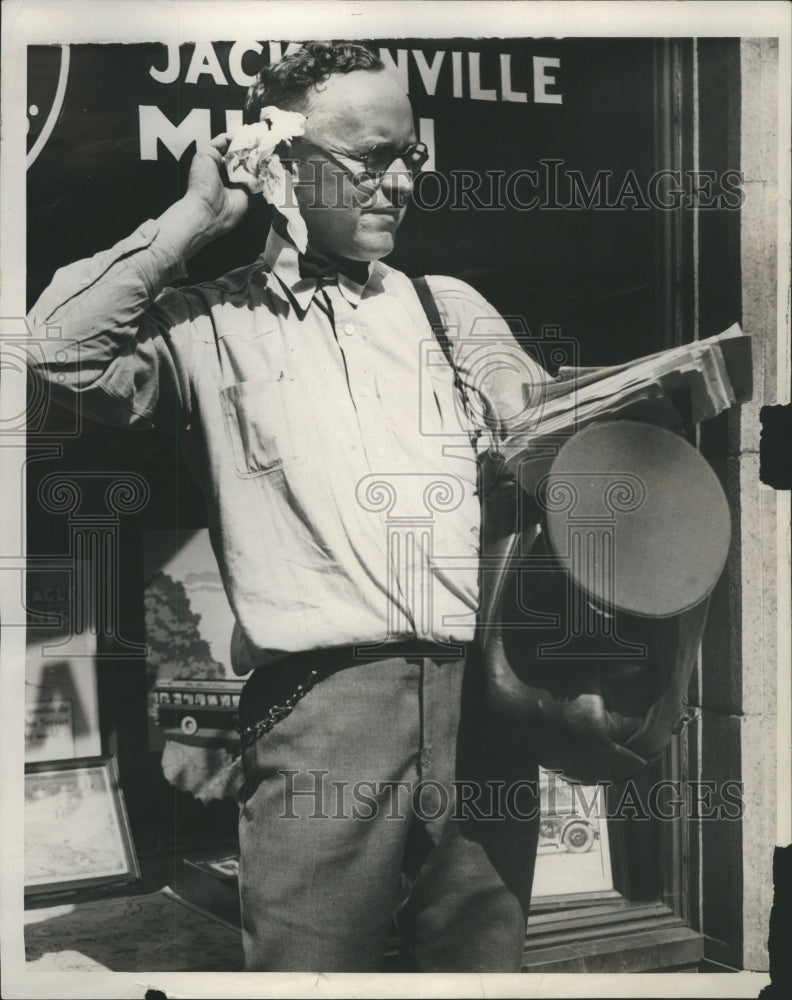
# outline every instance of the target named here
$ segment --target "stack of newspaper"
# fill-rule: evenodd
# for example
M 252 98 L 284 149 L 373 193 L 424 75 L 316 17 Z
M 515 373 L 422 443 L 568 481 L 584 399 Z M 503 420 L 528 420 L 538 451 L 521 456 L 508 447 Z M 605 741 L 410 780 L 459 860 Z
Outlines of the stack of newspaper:
M 670 349 L 617 366 L 592 369 L 562 368 L 555 382 L 541 387 L 541 399 L 527 401 L 526 413 L 531 415 L 524 429 L 513 432 L 502 445 L 502 452 L 509 464 L 517 465 L 528 459 L 548 458 L 567 437 L 596 420 L 631 418 L 673 427 L 685 423 L 699 423 L 751 398 L 751 339 L 735 324 L 719 335 Z

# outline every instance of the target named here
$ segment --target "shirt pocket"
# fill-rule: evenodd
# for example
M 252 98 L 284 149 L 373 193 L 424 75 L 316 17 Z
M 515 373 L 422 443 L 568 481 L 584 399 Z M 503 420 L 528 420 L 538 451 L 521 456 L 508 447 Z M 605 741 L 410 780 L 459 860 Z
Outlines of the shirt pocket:
M 296 382 L 287 379 L 275 380 L 253 380 L 235 384 L 220 390 L 220 400 L 231 441 L 237 475 L 243 478 L 264 476 L 304 462 L 305 451 L 300 429 L 300 401 Z

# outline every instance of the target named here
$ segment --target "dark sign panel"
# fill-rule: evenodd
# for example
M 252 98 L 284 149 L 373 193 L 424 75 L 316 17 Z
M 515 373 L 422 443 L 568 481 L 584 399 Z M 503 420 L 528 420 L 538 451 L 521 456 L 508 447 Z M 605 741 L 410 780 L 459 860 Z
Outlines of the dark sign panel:
M 656 326 L 655 263 L 658 217 L 675 196 L 674 177 L 652 190 L 651 177 L 656 165 L 655 41 L 649 39 L 425 39 L 369 42 L 411 93 L 419 134 L 433 153 L 390 263 L 411 273 L 448 273 L 468 280 L 535 337 L 544 325 L 560 326 L 562 335 L 579 338 L 584 361 L 606 362 L 639 355 L 653 349 Z M 247 86 L 263 61 L 280 58 L 291 47 L 283 43 L 239 40 L 176 46 L 162 44 L 38 46 L 29 49 L 28 292 L 32 303 L 57 267 L 110 246 L 146 218 L 156 216 L 184 192 L 192 152 L 213 135 L 239 125 Z M 250 218 L 234 233 L 208 248 L 190 263 L 190 280 L 215 276 L 254 258 L 263 249 L 263 225 Z

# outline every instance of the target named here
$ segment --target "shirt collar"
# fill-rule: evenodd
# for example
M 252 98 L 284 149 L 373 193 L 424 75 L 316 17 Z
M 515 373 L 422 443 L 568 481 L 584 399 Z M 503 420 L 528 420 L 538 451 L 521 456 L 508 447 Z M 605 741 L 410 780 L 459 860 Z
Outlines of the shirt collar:
M 299 269 L 299 255 L 297 249 L 271 226 L 264 251 L 261 257 L 268 268 L 276 277 L 280 284 L 271 286 L 271 290 L 288 302 L 293 299 L 304 313 L 313 299 L 318 286 L 317 279 L 301 277 Z M 343 273 L 339 273 L 338 278 L 339 291 L 352 306 L 357 306 L 365 289 L 370 281 L 375 268 L 369 266 L 369 280 L 362 286 Z

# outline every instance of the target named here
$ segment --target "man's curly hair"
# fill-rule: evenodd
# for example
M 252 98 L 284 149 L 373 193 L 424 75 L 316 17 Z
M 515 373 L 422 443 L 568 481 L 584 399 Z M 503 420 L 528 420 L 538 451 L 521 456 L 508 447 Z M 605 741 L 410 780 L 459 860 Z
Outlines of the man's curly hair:
M 349 73 L 355 70 L 380 70 L 384 68 L 383 63 L 372 51 L 360 44 L 345 42 L 322 42 L 312 41 L 304 44 L 300 50 L 271 65 L 266 66 L 259 72 L 257 81 L 249 88 L 244 110 L 244 124 L 258 123 L 261 109 L 270 105 L 286 109 L 300 110 L 313 88 L 325 82 L 331 75 Z

